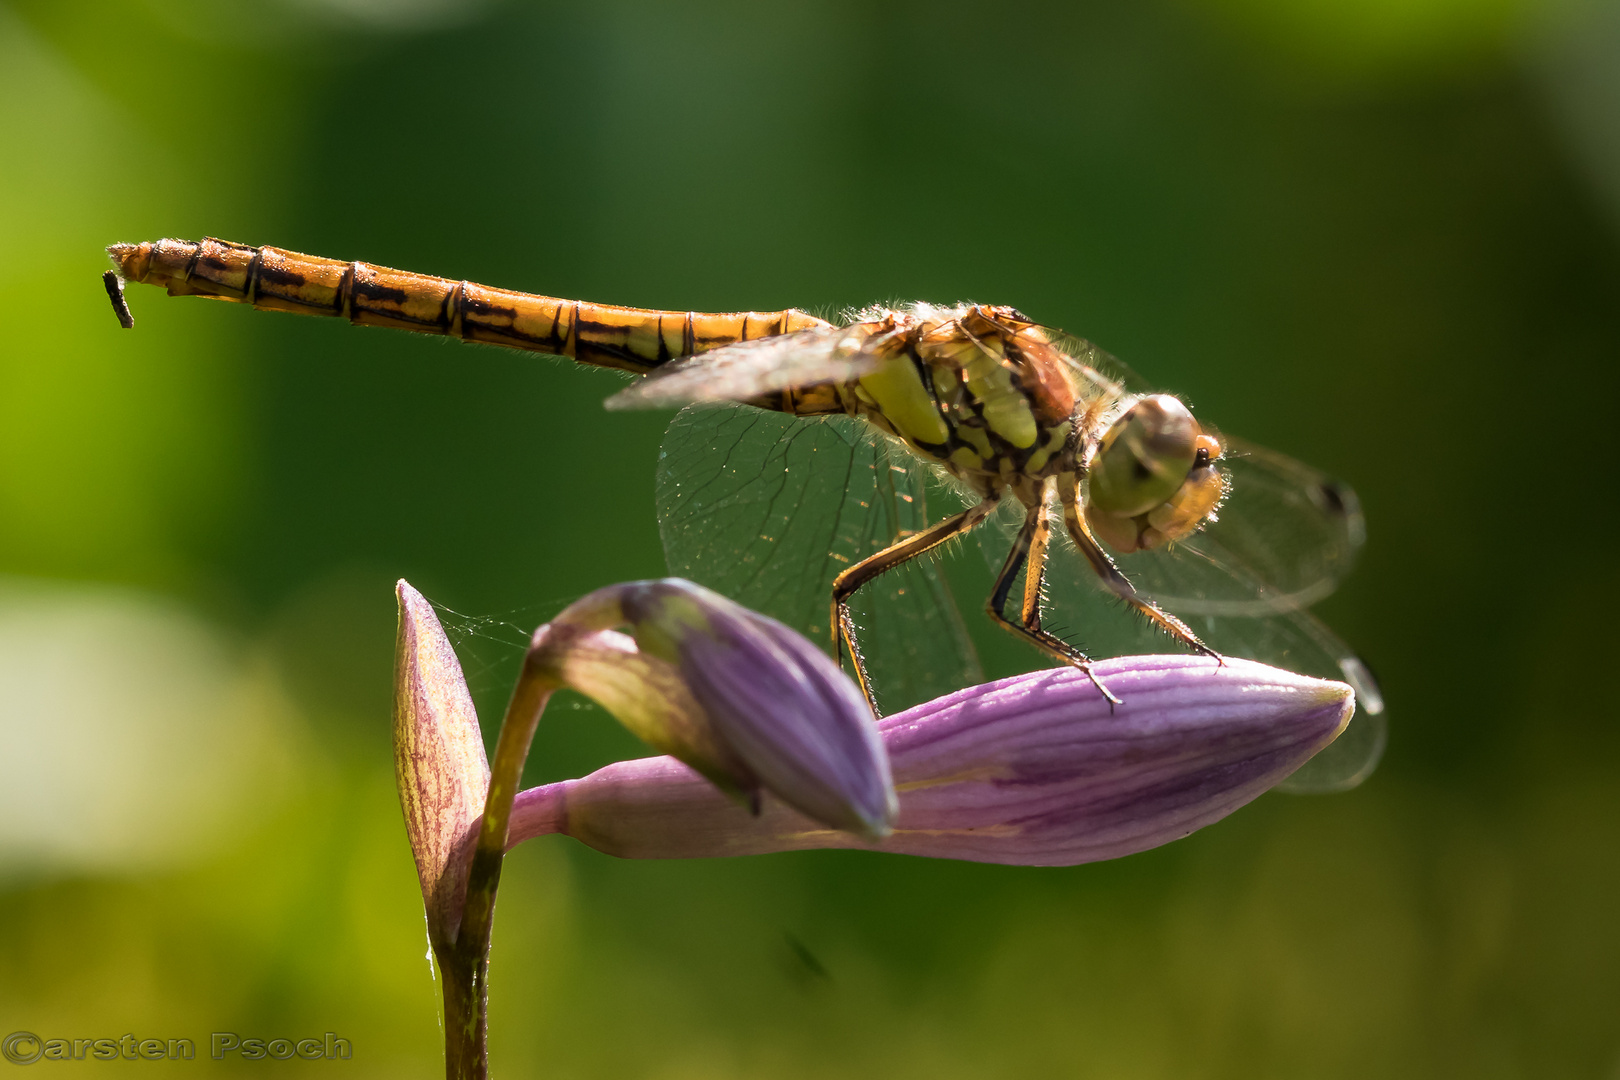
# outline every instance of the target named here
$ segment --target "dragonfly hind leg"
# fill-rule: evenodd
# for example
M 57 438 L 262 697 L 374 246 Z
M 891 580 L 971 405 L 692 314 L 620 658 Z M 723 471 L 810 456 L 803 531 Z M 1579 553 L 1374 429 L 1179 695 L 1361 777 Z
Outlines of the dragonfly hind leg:
M 865 661 L 858 645 L 854 623 L 849 608 L 849 600 L 859 588 L 887 571 L 918 557 L 979 525 L 996 507 L 999 499 L 991 497 L 924 530 L 905 536 L 893 544 L 842 571 L 834 580 L 831 610 L 831 638 L 834 644 L 834 658 L 841 664 L 846 648 L 853 663 L 858 683 L 875 714 L 881 715 L 867 674 Z
M 1123 703 L 1095 674 L 1091 658 L 1074 646 L 1043 629 L 1041 625 L 1041 596 L 1050 531 L 1043 499 L 1037 499 L 1033 506 L 1027 506 L 1025 521 L 998 576 L 986 609 L 996 624 L 1054 658 L 1083 672 L 1112 706 Z M 1014 582 L 1027 565 L 1019 622 L 1014 621 L 1005 614 Z

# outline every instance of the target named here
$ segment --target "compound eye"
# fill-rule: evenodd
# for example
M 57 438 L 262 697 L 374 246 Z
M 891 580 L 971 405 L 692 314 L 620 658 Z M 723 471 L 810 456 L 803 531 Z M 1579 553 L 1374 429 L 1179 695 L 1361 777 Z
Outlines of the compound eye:
M 1160 543 L 1179 540 L 1195 532 L 1207 521 L 1212 520 L 1227 492 L 1227 478 L 1215 465 L 1222 452 L 1220 444 L 1209 435 L 1200 435 L 1194 467 L 1172 497 L 1145 515 L 1151 542 L 1142 546 L 1155 546 Z
M 1209 446 L 1200 446 L 1201 430 L 1185 405 L 1172 395 L 1153 395 L 1140 399 L 1112 425 L 1104 436 L 1088 470 L 1089 482 L 1088 505 L 1104 515 L 1129 518 L 1148 512 L 1171 498 L 1182 487 L 1203 449 L 1207 459 Z

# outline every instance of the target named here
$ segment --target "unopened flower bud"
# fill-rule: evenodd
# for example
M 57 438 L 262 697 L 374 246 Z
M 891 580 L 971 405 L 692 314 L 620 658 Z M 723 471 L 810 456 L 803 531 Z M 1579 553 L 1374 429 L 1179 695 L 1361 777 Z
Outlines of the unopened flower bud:
M 1354 710 L 1353 691 L 1344 684 L 1309 678 L 1249 661 L 1153 654 L 1102 661 L 1094 669 L 1124 700 L 1112 710 L 1086 674 L 1068 668 L 1035 672 L 955 693 L 884 719 L 879 726 L 892 762 L 901 808 L 891 836 L 873 845 L 824 828 L 785 807 L 769 807 L 757 820 L 737 816 L 692 773 L 668 757 L 619 762 L 586 777 L 521 792 L 514 807 L 509 845 L 538 834 L 565 833 L 609 854 L 640 858 L 705 857 L 824 847 L 850 847 L 997 863 L 1068 865 L 1124 856 L 1176 840 L 1227 815 L 1289 776 L 1344 729 Z
M 475 711 L 457 659 L 428 600 L 403 580 L 396 585 L 399 615 L 395 678 L 394 741 L 397 786 L 428 916 L 429 931 L 435 946 L 455 940 L 465 892 L 467 868 L 489 787 L 490 773 Z
M 552 673 L 556 681 L 598 700 L 643 740 L 681 760 L 724 790 L 744 797 L 758 811 L 761 788 L 820 824 L 873 839 L 887 834 L 897 807 L 887 759 L 871 711 L 857 688 L 823 652 L 789 628 L 688 581 L 666 579 L 611 586 L 585 597 L 536 633 L 529 662 Z

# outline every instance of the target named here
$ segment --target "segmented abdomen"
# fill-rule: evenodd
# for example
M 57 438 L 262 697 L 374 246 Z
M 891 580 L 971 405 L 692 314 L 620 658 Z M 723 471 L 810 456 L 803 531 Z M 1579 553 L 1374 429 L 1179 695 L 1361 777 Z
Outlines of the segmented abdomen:
M 724 345 L 828 324 L 802 311 L 711 313 L 661 311 L 572 301 L 401 271 L 361 262 L 342 262 L 269 247 L 253 247 L 212 239 L 195 242 L 166 239 L 151 243 L 114 245 L 108 249 L 126 280 L 166 287 L 171 295 L 200 295 L 250 304 L 259 309 L 348 318 L 355 325 L 385 326 L 568 357 L 586 364 L 644 373 L 670 360 Z

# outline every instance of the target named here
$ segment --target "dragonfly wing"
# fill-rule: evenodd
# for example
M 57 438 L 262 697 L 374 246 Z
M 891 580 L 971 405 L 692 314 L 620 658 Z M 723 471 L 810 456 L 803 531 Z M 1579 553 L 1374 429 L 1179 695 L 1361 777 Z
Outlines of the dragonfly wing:
M 1352 567 L 1366 534 L 1357 496 L 1351 488 L 1289 457 L 1235 440 L 1227 440 L 1236 452 L 1223 464 L 1230 481 L 1230 493 L 1217 515 L 1196 534 L 1172 546 L 1124 556 L 1121 564 L 1139 590 L 1179 613 L 1250 614 L 1304 608 L 1329 594 Z
M 732 403 L 689 406 L 674 418 L 665 437 L 655 480 L 659 521 L 669 569 L 788 624 L 825 647 L 829 641 L 831 582 L 841 570 L 889 545 L 903 533 L 930 525 L 925 495 L 928 468 L 898 444 L 858 420 L 843 415 L 802 419 Z M 947 586 L 932 557 L 922 557 L 883 575 L 857 593 L 852 605 L 876 695 L 887 713 L 982 680 L 975 652 Z
M 1302 674 L 1346 682 L 1356 691 L 1357 709 L 1347 729 L 1280 787 L 1293 792 L 1331 792 L 1354 787 L 1372 773 L 1384 749 L 1387 726 L 1384 703 L 1375 679 L 1355 653 L 1304 607 L 1288 609 L 1261 608 L 1194 612 L 1171 606 L 1208 645 L 1223 655 L 1251 659 Z M 1185 651 L 1182 646 L 1148 622 L 1104 586 L 1055 519 L 1045 578 L 1043 627 L 1094 657 Z M 998 566 L 1023 515 L 1020 507 L 1002 507 L 980 541 L 988 562 Z M 1120 566 L 1135 580 L 1132 555 L 1120 559 Z
M 607 408 L 616 410 L 675 407 L 698 402 L 740 401 L 789 389 L 852 380 L 872 371 L 882 359 L 863 347 L 868 339 L 848 327 L 822 327 L 722 346 L 660 367 L 606 401 Z
M 1333 743 L 1318 753 L 1280 785 L 1278 789 L 1298 794 L 1330 793 L 1354 788 L 1372 774 L 1383 754 L 1387 741 L 1387 724 L 1381 692 L 1375 678 L 1363 662 L 1308 612 L 1298 612 L 1294 620 L 1299 629 L 1315 636 L 1316 631 L 1326 634 L 1341 651 L 1336 658 L 1340 680 L 1348 683 L 1356 693 L 1356 710 L 1349 724 Z

